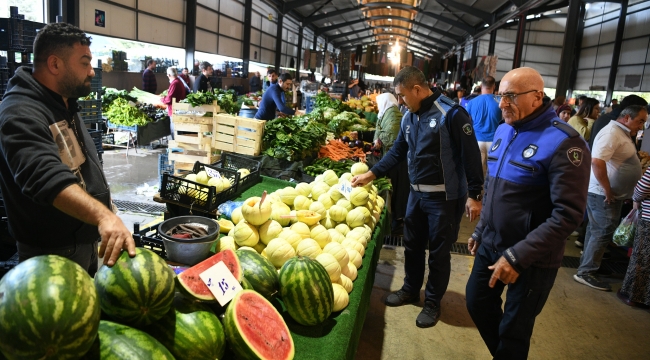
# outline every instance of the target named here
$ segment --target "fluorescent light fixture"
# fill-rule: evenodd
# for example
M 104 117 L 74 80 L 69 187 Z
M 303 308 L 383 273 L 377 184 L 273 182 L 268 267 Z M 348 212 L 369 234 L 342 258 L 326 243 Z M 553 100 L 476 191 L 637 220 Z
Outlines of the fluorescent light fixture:
M 488 25 L 487 23 L 483 26 L 487 28 L 488 26 L 489 28 L 489 23 Z
M 508 21 L 507 19 L 507 23 L 510 23 L 514 21 L 513 19 L 509 19 Z
M 390 18 L 387 19 L 389 20 L 387 21 L 392 22 L 392 19 Z
M 448 74 L 451 74 L 451 71 L 448 71 Z
M 555 13 L 561 13 L 561 10 L 556 10 Z
M 530 15 L 526 16 L 526 19 L 532 19 L 536 16 L 534 15 Z
M 388 9 L 391 9 L 391 6 L 387 6 Z

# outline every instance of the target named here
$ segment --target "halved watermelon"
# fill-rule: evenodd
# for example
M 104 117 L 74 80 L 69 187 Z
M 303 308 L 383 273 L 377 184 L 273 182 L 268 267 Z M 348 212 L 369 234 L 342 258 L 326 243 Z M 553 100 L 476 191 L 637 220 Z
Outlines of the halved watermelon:
M 281 315 L 270 302 L 257 292 L 250 290 L 243 290 L 235 295 L 226 311 L 224 321 L 224 331 L 237 358 L 246 359 L 290 360 L 294 358 L 295 352 L 294 344 L 288 328 Z
M 216 299 L 199 275 L 211 267 L 222 261 L 226 265 L 238 282 L 241 282 L 243 277 L 240 263 L 238 258 L 234 251 L 229 249 L 225 249 L 196 265 L 184 271 L 177 276 L 177 281 L 186 292 L 197 299 L 205 301 L 216 301 Z

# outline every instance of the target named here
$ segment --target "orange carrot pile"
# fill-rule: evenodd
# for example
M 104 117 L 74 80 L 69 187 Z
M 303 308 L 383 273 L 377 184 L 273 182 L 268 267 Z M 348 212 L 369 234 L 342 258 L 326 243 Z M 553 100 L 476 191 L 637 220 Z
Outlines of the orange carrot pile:
M 348 145 L 340 140 L 329 140 L 327 145 L 322 146 L 319 152 L 319 158 L 327 157 L 335 161 L 338 161 L 344 159 L 350 159 L 354 157 L 358 157 L 360 161 L 365 162 L 366 158 L 366 155 L 362 148 L 355 147 L 353 148 L 349 148 Z

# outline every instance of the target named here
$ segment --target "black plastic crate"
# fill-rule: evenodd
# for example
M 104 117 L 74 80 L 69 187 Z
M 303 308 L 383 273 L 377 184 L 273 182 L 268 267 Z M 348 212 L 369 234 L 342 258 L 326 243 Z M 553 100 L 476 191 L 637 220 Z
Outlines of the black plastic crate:
M 160 188 L 162 188 L 163 181 L 163 177 L 162 175 L 166 173 L 174 175 L 174 162 L 172 159 L 171 163 L 168 159 L 168 154 L 164 153 L 159 155 L 158 175 L 160 179 Z
M 102 131 L 96 130 L 88 130 L 89 133 L 91 137 L 92 138 L 98 154 L 100 154 L 104 152 L 102 144 L 102 135 L 103 135 Z
M 80 109 L 78 113 L 83 122 L 89 124 L 101 122 L 103 121 L 102 116 L 102 100 L 79 100 L 78 103 Z
M 95 74 L 95 75 L 91 80 L 91 92 L 100 93 L 102 89 L 102 69 L 100 68 L 94 68 Z M 100 109 L 101 107 L 101 100 L 100 102 Z
M 232 153 L 222 152 L 220 160 L 212 166 L 233 170 L 236 171 L 242 168 L 250 169 L 250 174 L 244 177 L 240 177 L 237 192 L 241 193 L 258 183 L 261 182 L 261 162 L 240 155 L 236 155 Z
M 134 224 L 133 238 L 136 246 L 139 247 L 145 248 L 152 251 L 166 260 L 166 253 L 163 241 L 158 234 L 158 225 L 143 229 L 141 229 L 138 223 Z
M 239 174 L 237 171 L 196 162 L 191 173 L 197 174 L 201 171 L 207 168 L 219 172 L 221 177 L 224 177 L 231 181 L 232 186 L 224 191 L 217 193 L 215 187 L 206 185 L 188 180 L 165 173 L 163 175 L 162 185 L 160 191 L 160 197 L 196 210 L 209 213 L 216 209 L 222 203 L 232 199 L 237 195 L 239 180 Z

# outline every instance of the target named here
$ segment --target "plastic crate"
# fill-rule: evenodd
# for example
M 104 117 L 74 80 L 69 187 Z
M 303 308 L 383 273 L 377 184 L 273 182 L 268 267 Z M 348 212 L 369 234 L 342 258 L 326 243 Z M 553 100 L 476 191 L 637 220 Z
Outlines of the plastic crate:
M 163 180 L 163 174 L 167 173 L 173 175 L 174 173 L 174 161 L 169 161 L 169 157 L 168 154 L 164 153 L 159 155 L 158 175 L 160 179 L 160 188 L 162 188 Z
M 92 124 L 104 121 L 102 120 L 102 100 L 79 100 L 78 103 L 80 109 L 78 113 L 83 122 L 87 124 Z
M 148 228 L 140 229 L 139 223 L 134 224 L 133 238 L 136 246 L 139 247 L 145 248 L 152 251 L 166 260 L 166 252 L 163 240 L 159 237 L 158 232 L 158 225 L 153 226 Z
M 230 180 L 233 185 L 229 188 L 221 192 L 217 193 L 215 187 L 205 185 L 168 174 L 164 172 L 160 193 L 162 199 L 168 200 L 192 209 L 209 213 L 216 209 L 222 203 L 232 199 L 237 195 L 237 191 L 239 180 L 239 172 L 224 168 L 220 168 L 210 165 L 196 162 L 191 173 L 196 174 L 205 169 L 209 168 L 220 173 L 221 176 Z
M 100 154 L 104 152 L 102 144 L 102 135 L 103 135 L 102 131 L 96 130 L 88 130 L 89 133 L 91 137 L 92 138 L 98 154 Z
M 233 154 L 233 153 L 222 152 L 221 156 L 221 160 L 214 164 L 215 167 L 224 168 L 236 171 L 242 168 L 247 168 L 250 172 L 249 176 L 240 177 L 237 192 L 241 193 L 253 186 L 261 181 L 261 162 L 242 156 Z
M 102 89 L 102 69 L 100 68 L 94 68 L 95 74 L 91 81 L 91 92 L 100 93 Z M 101 107 L 101 100 L 100 102 L 100 109 Z
M 113 145 L 115 145 L 114 134 L 115 133 L 112 133 L 108 134 L 102 134 L 102 145 L 108 144 Z

